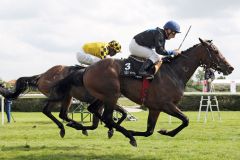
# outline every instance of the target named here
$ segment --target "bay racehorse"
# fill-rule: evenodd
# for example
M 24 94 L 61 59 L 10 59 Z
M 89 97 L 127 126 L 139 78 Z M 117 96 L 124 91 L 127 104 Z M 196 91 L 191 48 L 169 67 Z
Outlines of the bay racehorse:
M 75 71 L 79 71 L 85 67 L 79 66 L 68 66 L 58 65 L 52 67 L 44 73 L 37 75 L 29 77 L 19 77 L 15 84 L 14 90 L 9 90 L 5 88 L 1 84 L 0 89 L 0 94 L 4 96 L 5 98 L 10 99 L 17 99 L 21 94 L 25 92 L 30 88 L 35 88 L 39 90 L 43 94 L 48 97 L 49 97 L 51 89 L 58 81 L 64 78 L 71 73 Z M 83 102 L 91 103 L 95 101 L 95 98 L 88 93 L 86 89 L 82 86 L 76 86 L 72 87 L 68 95 L 63 99 L 59 102 L 48 102 L 43 109 L 43 113 L 53 121 L 60 129 L 60 136 L 64 138 L 65 130 L 63 124 L 56 118 L 52 115 L 51 110 L 56 104 L 56 103 L 60 103 L 61 107 L 59 117 L 64 120 L 72 123 L 69 123 L 70 126 L 76 124 L 81 127 L 81 130 L 83 130 L 83 134 L 87 136 L 87 130 L 92 130 L 97 128 L 99 120 L 94 114 L 93 117 L 93 121 L 92 126 L 83 126 L 75 121 L 68 117 L 68 111 L 71 105 L 72 97 L 73 97 Z M 121 123 L 125 119 L 127 115 L 125 110 L 121 106 L 116 106 L 116 110 L 122 114 L 122 116 L 117 123 Z M 103 103 L 99 101 L 97 103 L 93 103 L 95 107 L 97 104 L 97 112 L 101 113 L 103 108 L 102 107 Z M 108 133 L 109 139 L 112 135 L 114 130 L 110 130 Z
M 56 85 L 58 89 L 58 96 L 54 98 L 64 97 L 63 95 L 69 92 L 65 89 L 63 93 L 60 88 L 70 88 L 75 85 L 73 82 L 77 82 L 78 77 L 83 77 L 80 83 L 83 81 L 84 86 L 91 95 L 104 102 L 104 112 L 102 116 L 98 115 L 104 122 L 108 126 L 114 127 L 118 131 L 130 139 L 130 145 L 137 146 L 134 136 L 144 136 L 146 137 L 152 135 L 160 112 L 166 113 L 181 120 L 182 124 L 176 128 L 170 131 L 163 129 L 157 131 L 161 134 L 173 137 L 189 124 L 189 120 L 186 115 L 184 115 L 178 107 L 179 102 L 183 96 L 186 84 L 199 66 L 203 66 L 207 68 L 211 68 L 226 75 L 231 74 L 234 68 L 229 64 L 214 44 L 210 41 L 205 41 L 199 38 L 201 43 L 197 44 L 190 48 L 182 52 L 182 54 L 173 59 L 171 63 L 163 64 L 161 68 L 156 73 L 154 78 L 150 83 L 145 99 L 144 104 L 149 110 L 149 113 L 147 123 L 147 129 L 143 132 L 139 132 L 125 129 L 125 128 L 115 123 L 112 118 L 113 111 L 119 97 L 122 94 L 134 102 L 140 104 L 143 102 L 140 94 L 142 87 L 142 80 L 126 77 L 121 75 L 121 69 L 124 67 L 123 60 L 115 59 L 105 59 L 86 68 L 84 74 L 80 73 L 74 72 L 65 78 L 60 83 Z

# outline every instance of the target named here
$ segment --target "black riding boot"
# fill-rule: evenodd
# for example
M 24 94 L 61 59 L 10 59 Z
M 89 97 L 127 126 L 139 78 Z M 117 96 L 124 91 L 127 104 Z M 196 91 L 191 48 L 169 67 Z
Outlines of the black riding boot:
M 153 66 L 153 62 L 149 59 L 147 59 L 142 65 L 140 69 L 139 70 L 138 74 L 143 77 L 153 78 L 153 75 L 149 73 L 148 72 L 149 69 Z

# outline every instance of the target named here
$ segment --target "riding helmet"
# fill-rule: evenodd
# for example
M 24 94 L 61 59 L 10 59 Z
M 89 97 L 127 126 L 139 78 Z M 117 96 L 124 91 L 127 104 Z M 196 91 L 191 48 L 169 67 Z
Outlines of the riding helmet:
M 116 53 L 119 53 L 121 51 L 121 47 L 120 43 L 114 40 L 113 40 L 107 44 L 109 44 L 109 48 L 110 47 L 116 51 Z
M 180 25 L 174 21 L 169 21 L 162 27 L 165 29 L 170 29 L 175 32 L 177 33 L 181 33 L 180 30 Z

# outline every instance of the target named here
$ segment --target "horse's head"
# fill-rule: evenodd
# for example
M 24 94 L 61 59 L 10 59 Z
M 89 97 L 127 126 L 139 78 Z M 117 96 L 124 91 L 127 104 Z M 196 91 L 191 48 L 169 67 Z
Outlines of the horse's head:
M 217 48 L 212 42 L 213 41 L 205 41 L 200 38 L 199 39 L 200 41 L 204 50 L 207 53 L 204 55 L 204 59 L 201 60 L 201 63 L 204 65 L 206 65 L 206 68 L 211 68 L 217 71 L 221 72 L 225 75 L 227 75 L 231 74 L 234 69 L 226 60 L 219 50 Z

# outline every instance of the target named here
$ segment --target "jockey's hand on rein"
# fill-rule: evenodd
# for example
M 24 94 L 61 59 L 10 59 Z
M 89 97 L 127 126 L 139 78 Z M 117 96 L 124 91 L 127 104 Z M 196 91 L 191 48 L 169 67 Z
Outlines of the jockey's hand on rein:
M 163 57 L 162 60 L 163 63 L 170 63 L 171 62 L 171 58 L 172 60 L 174 56 L 173 57 L 171 56 L 165 56 L 167 57 Z
M 182 53 L 181 52 L 179 49 L 175 49 L 174 51 L 174 55 L 176 56 Z

